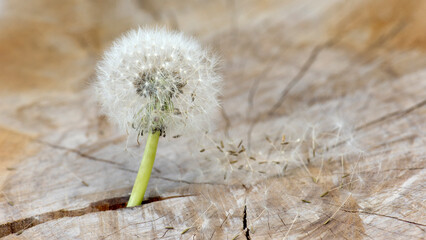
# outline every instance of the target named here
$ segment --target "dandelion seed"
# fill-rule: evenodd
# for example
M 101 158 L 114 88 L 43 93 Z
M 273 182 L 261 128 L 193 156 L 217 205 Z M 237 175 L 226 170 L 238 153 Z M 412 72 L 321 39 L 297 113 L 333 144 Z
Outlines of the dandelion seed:
M 283 169 L 283 173 L 284 172 L 287 170 L 288 166 L 288 164 L 286 164 Z
M 245 150 L 244 146 L 242 146 L 242 149 L 238 152 L 239 154 L 245 151 L 246 149 Z
M 324 192 L 324 193 L 320 195 L 321 198 L 324 197 L 329 194 L 329 191 L 328 191 Z
M 272 142 L 268 136 L 266 136 L 265 139 L 267 141 L 270 143 L 272 143 Z
M 182 235 L 189 231 L 190 229 L 191 228 L 187 228 L 185 229 L 181 232 L 181 236 Z

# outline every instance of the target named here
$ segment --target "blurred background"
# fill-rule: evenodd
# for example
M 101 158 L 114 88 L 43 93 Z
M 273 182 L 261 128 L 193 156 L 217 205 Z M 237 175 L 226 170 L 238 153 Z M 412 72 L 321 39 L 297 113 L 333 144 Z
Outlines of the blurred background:
M 285 58 L 297 65 L 301 64 L 297 56 L 306 48 L 331 42 L 343 48 L 352 50 L 354 55 L 364 51 L 370 56 L 380 48 L 382 53 L 389 49 L 402 50 L 411 50 L 424 49 L 426 38 L 424 30 L 426 24 L 422 15 L 425 10 L 425 5 L 423 1 L 346 1 L 322 1 L 318 3 L 283 1 L 242 1 L 232 0 L 206 1 L 200 0 L 186 1 L 145 1 L 141 0 L 101 1 L 87 1 L 69 0 L 60 2 L 44 0 L 24 1 L 15 1 L 1 0 L 1 73 L 2 89 L 31 89 L 40 88 L 77 89 L 82 87 L 82 79 L 88 79 L 99 56 L 112 40 L 127 30 L 139 26 L 166 26 L 171 29 L 183 31 L 200 39 L 207 45 L 213 46 L 223 57 L 225 70 L 235 65 L 240 70 L 252 65 L 259 69 L 268 64 L 264 61 L 254 63 L 239 60 L 249 54 L 253 61 L 274 58 Z M 396 73 L 407 68 L 411 71 L 423 66 L 424 62 L 412 61 L 409 67 L 394 63 L 389 71 Z M 386 55 L 381 55 L 382 62 L 386 61 Z
M 425 232 L 424 206 L 426 103 L 426 0 L 325 0 L 319 1 L 297 0 L 89 0 L 0 0 L 0 236 L 35 239 L 78 238 L 144 238 L 255 239 L 312 238 L 365 239 L 423 239 Z M 186 139 L 161 143 L 149 189 L 150 207 L 112 211 L 125 203 L 138 167 L 142 148 L 115 129 L 99 111 L 90 89 L 96 63 L 113 40 L 128 30 L 139 26 L 163 26 L 193 36 L 221 57 L 220 71 L 223 76 L 222 109 L 214 119 L 215 131 L 203 140 Z

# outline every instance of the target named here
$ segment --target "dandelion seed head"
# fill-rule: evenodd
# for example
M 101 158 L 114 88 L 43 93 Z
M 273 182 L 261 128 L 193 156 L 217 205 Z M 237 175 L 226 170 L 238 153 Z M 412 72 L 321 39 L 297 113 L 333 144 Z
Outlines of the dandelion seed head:
M 133 130 L 140 134 L 152 131 L 158 131 L 169 136 L 180 135 L 193 132 L 193 130 L 202 131 L 209 130 L 209 116 L 214 112 L 218 105 L 217 96 L 219 92 L 221 78 L 216 72 L 217 59 L 198 44 L 195 40 L 177 32 L 171 32 L 164 29 L 153 29 L 140 28 L 130 31 L 114 42 L 111 48 L 106 51 L 102 60 L 97 65 L 97 79 L 94 85 L 95 91 L 104 113 L 122 129 L 128 132 Z

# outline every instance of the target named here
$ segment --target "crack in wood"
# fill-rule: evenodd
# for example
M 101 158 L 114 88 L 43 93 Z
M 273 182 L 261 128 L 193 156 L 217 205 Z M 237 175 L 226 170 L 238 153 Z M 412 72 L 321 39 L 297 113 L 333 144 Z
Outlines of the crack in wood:
M 386 169 L 378 171 L 360 171 L 356 173 L 358 174 L 375 174 L 388 172 L 395 171 L 414 171 L 426 169 L 423 167 L 411 167 L 409 168 L 400 168 Z
M 33 141 L 51 147 L 51 148 L 63 150 L 74 153 L 84 158 L 91 160 L 105 163 L 115 165 L 121 165 L 111 160 L 103 159 L 95 157 L 92 156 L 84 153 L 76 149 L 64 147 L 64 146 L 57 145 L 43 141 L 39 139 L 33 139 Z
M 248 227 L 247 218 L 247 205 L 244 206 L 243 219 L 243 231 L 245 231 L 245 236 L 247 240 L 250 240 L 251 239 L 250 235 L 250 231 Z
M 324 44 L 314 47 L 309 56 L 297 74 L 286 86 L 282 91 L 279 98 L 270 110 L 269 109 L 268 115 L 272 115 L 280 108 L 289 92 L 290 92 L 295 85 L 304 77 L 311 67 L 316 60 L 318 56 L 323 50 L 332 46 L 335 44 L 333 40 L 330 40 Z
M 165 177 L 156 176 L 152 176 L 152 178 L 157 179 L 179 183 L 183 183 L 191 185 L 191 184 L 196 185 L 217 185 L 231 187 L 239 187 L 239 185 L 235 184 L 236 185 L 220 183 L 212 182 L 193 182 L 185 180 L 181 180 L 173 179 Z
M 394 25 L 389 32 L 382 35 L 378 37 L 378 39 L 369 46 L 365 52 L 371 51 L 372 49 L 377 48 L 382 46 L 387 42 L 392 39 L 396 36 L 408 25 L 408 21 L 404 20 L 401 20 Z
M 76 217 L 84 215 L 91 213 L 117 210 L 126 207 L 129 196 L 119 197 L 101 200 L 96 202 L 91 203 L 88 207 L 83 208 L 74 210 L 68 210 L 62 209 L 37 215 L 22 219 L 16 220 L 12 222 L 5 223 L 0 225 L 0 238 L 7 236 L 11 234 L 20 234 L 24 231 L 35 226 L 54 220 L 60 219 L 66 217 Z M 177 198 L 190 197 L 195 195 L 179 195 L 177 196 L 172 196 L 164 197 L 158 196 L 149 198 L 143 201 L 142 205 L 165 200 Z
M 361 210 L 352 210 L 342 209 L 342 211 L 350 213 L 358 213 L 362 214 L 371 215 L 382 217 L 384 217 L 392 219 L 403 222 L 419 226 L 424 227 L 426 227 L 426 224 L 416 222 L 404 219 L 399 218 L 394 216 L 391 216 L 383 214 L 377 213 Z
M 221 110 L 221 114 L 225 122 L 225 125 L 224 130 L 225 136 L 229 138 L 230 134 L 229 136 L 229 130 L 231 127 L 231 122 L 229 117 L 224 108 L 222 106 Z
M 354 129 L 357 131 L 371 126 L 376 124 L 387 120 L 393 118 L 399 118 L 404 116 L 426 105 L 426 99 L 424 99 L 424 100 L 408 108 L 403 110 L 399 110 L 394 112 L 389 113 L 381 117 L 364 124 Z
M 285 99 L 288 94 L 299 81 L 304 77 L 311 67 L 316 60 L 318 56 L 323 50 L 331 47 L 339 41 L 335 39 L 331 39 L 325 43 L 314 47 L 309 56 L 297 74 L 286 86 L 282 91 L 279 98 L 267 113 L 268 116 L 274 115 L 277 110 L 281 107 Z M 251 137 L 253 130 L 255 126 L 261 118 L 262 114 L 260 114 L 252 121 L 248 130 L 247 135 L 248 149 L 250 152 L 251 142 Z M 254 104 L 250 102 L 253 101 L 254 93 L 250 91 L 249 96 L 249 106 Z M 256 87 L 257 89 L 257 84 L 255 84 L 251 87 Z
M 359 126 L 355 128 L 355 132 L 377 124 L 388 120 L 394 118 L 398 118 L 396 119 L 403 117 L 420 108 L 425 106 L 426 104 L 426 99 L 423 100 L 417 103 L 412 106 L 405 109 L 392 112 Z M 348 141 L 350 139 L 345 139 L 341 141 L 329 147 L 328 146 L 328 150 L 333 149 L 340 146 Z
M 259 77 L 253 81 L 252 85 L 249 90 L 248 97 L 248 105 L 246 114 L 246 118 L 249 119 L 251 113 L 254 105 L 254 97 L 259 86 L 261 78 Z M 268 71 L 272 69 L 272 67 L 267 67 L 263 72 L 262 70 L 262 75 L 265 74 L 266 70 L 268 70 Z M 270 64 L 268 64 L 268 66 L 273 66 Z

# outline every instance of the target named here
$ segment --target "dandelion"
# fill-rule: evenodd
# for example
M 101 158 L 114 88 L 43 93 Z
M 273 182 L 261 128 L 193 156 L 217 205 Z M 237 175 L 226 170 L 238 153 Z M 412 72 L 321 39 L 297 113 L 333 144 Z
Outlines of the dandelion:
M 195 40 L 177 32 L 170 32 L 164 29 L 140 29 L 130 31 L 113 43 L 112 47 L 106 51 L 103 60 L 98 63 L 97 74 L 97 80 L 94 87 L 103 112 L 124 131 L 128 132 L 135 131 L 139 137 L 146 133 L 148 137 L 142 162 L 127 206 L 135 206 L 141 204 L 149 179 L 154 161 L 159 137 L 187 135 L 194 131 L 204 131 L 208 128 L 209 116 L 218 107 L 217 97 L 219 89 L 220 76 L 215 72 L 217 62 L 216 58 L 203 49 Z

